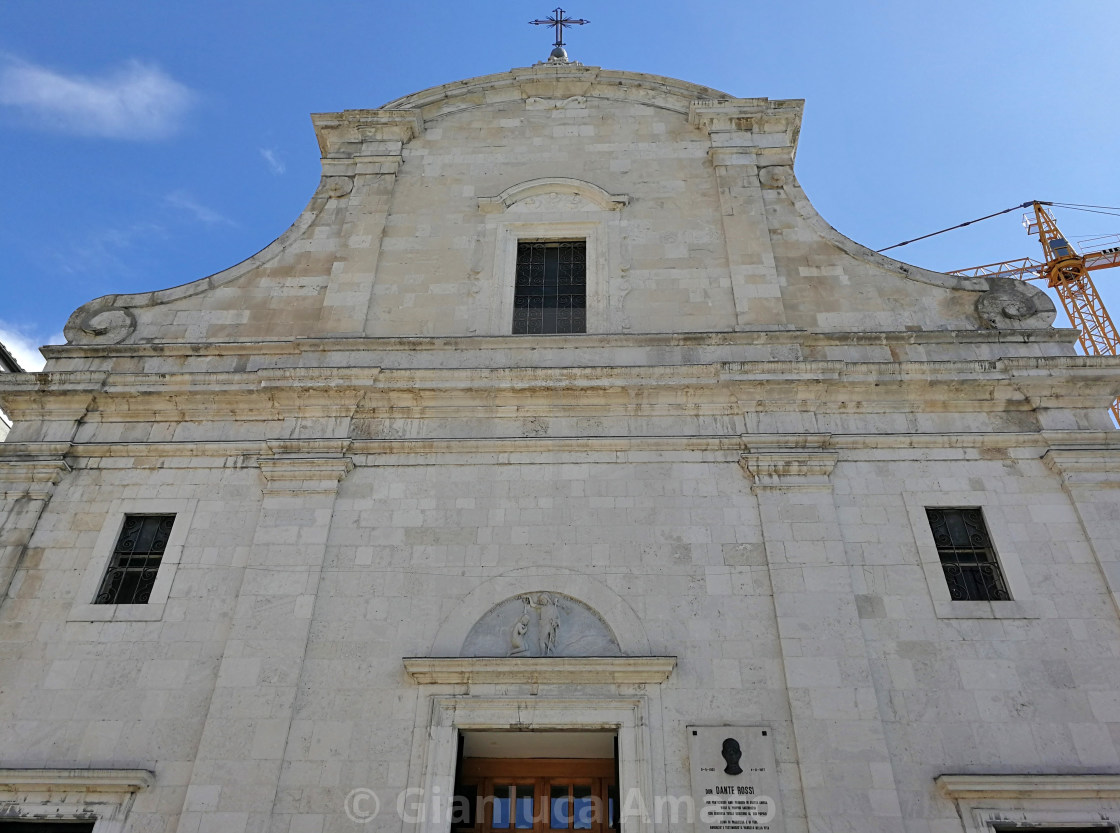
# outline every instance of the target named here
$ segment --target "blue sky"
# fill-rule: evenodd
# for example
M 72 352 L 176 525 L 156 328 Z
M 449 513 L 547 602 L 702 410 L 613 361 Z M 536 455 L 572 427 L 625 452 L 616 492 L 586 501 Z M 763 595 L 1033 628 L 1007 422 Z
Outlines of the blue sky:
M 70 312 L 93 297 L 174 286 L 229 267 L 263 248 L 295 221 L 319 179 L 318 153 L 308 113 L 372 107 L 428 86 L 531 64 L 548 56 L 551 30 L 526 24 L 551 12 L 552 3 L 503 0 L 396 3 L 368 0 L 301 2 L 213 0 L 5 0 L 0 11 L 0 337 L 34 366 L 33 346 L 57 339 Z M 1120 205 L 1119 4 L 1113 0 L 942 0 L 936 4 L 903 0 L 808 0 L 684 3 L 659 0 L 570 0 L 569 13 L 593 22 L 568 33 L 569 55 L 586 64 L 672 76 L 722 89 L 733 96 L 807 99 L 796 172 L 810 198 L 829 222 L 857 241 L 876 249 L 1035 198 L 1107 206 Z M 892 252 L 905 261 L 940 270 L 1040 254 L 1013 214 Z M 1120 233 L 1120 215 L 1063 211 L 1057 219 L 1071 238 Z M 1115 317 L 1120 312 L 1120 275 L 1102 271 L 1096 277 Z M 1115 242 L 1115 237 L 1086 241 L 1086 251 Z

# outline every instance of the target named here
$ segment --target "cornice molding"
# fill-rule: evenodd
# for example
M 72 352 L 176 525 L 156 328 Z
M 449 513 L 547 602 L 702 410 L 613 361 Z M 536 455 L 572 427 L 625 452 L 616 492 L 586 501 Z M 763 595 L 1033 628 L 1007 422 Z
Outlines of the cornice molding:
M 710 133 L 714 153 L 718 156 L 712 160 L 718 165 L 755 161 L 738 155 L 744 151 L 766 153 L 768 164 L 785 164 L 792 165 L 801 125 L 804 106 L 804 100 L 781 100 L 771 101 L 765 98 L 696 99 L 689 107 L 689 121 Z
M 1061 328 L 1034 331 L 970 330 L 812 333 L 786 326 L 775 328 L 722 332 L 630 334 L 580 334 L 533 337 L 533 347 L 573 349 L 680 346 L 684 347 L 795 344 L 811 347 L 836 346 L 873 346 L 878 345 L 1072 343 L 1077 339 L 1077 329 Z M 208 342 L 121 344 L 83 344 L 47 345 L 41 348 L 47 358 L 133 357 L 184 357 L 246 355 L 301 355 L 307 353 L 322 355 L 337 351 L 352 355 L 375 352 L 486 351 L 515 349 L 524 345 L 524 336 L 375 337 L 353 336 L 347 337 Z
M 751 480 L 754 489 L 829 488 L 829 478 L 839 458 L 836 451 L 813 451 L 798 448 L 762 452 L 752 452 L 740 455 L 740 467 Z
M 345 419 L 375 413 L 411 419 L 501 415 L 504 408 L 528 414 L 536 405 L 551 414 L 680 415 L 750 413 L 758 410 L 796 412 L 828 410 L 831 404 L 845 413 L 995 413 L 1032 410 L 1042 401 L 1049 408 L 1096 409 L 1120 391 L 1120 357 L 1063 356 L 1050 358 L 930 362 L 761 361 L 644 366 L 478 367 L 386 369 L 357 367 L 264 369 L 258 371 L 98 374 L 59 372 L 35 375 L 43 384 L 8 380 L 26 374 L 0 374 L 0 394 L 14 421 L 155 422 L 275 421 L 291 416 Z
M 321 456 L 288 452 L 274 456 L 258 458 L 258 463 L 262 475 L 266 482 L 265 493 L 335 493 L 341 482 L 355 466 L 350 456 L 338 455 Z
M 423 117 L 417 109 L 387 109 L 348 110 L 334 113 L 316 113 L 311 116 L 322 157 L 340 156 L 350 159 L 366 156 L 399 156 L 404 145 L 423 132 Z
M 155 783 L 155 773 L 140 769 L 36 769 L 0 768 L 0 791 L 17 792 L 88 792 L 133 793 L 152 787 Z
M 787 434 L 747 434 L 710 436 L 624 436 L 360 439 L 243 440 L 225 441 L 42 443 L 7 443 L 0 445 L 0 463 L 17 466 L 28 464 L 29 457 L 46 467 L 52 456 L 61 462 L 63 455 L 77 468 L 82 460 L 121 457 L 193 458 L 199 467 L 230 467 L 233 461 L 252 468 L 258 457 L 270 458 L 282 454 L 366 457 L 362 464 L 377 465 L 377 458 L 432 454 L 493 455 L 560 453 L 664 453 L 711 454 L 727 462 L 737 462 L 745 451 L 757 453 L 791 448 L 800 438 Z M 1080 431 L 1038 433 L 808 434 L 801 448 L 848 452 L 873 451 L 875 459 L 909 459 L 908 450 L 945 451 L 945 459 L 968 459 L 968 455 L 981 449 L 1025 449 L 1046 460 L 1047 445 L 1079 443 L 1091 445 L 1091 450 L 1079 451 L 1075 459 L 1094 467 L 1107 464 L 1120 450 L 1120 432 Z M 1053 459 L 1063 459 L 1069 448 L 1059 448 Z M 847 455 L 857 459 L 871 459 L 865 455 Z
M 1088 485 L 1096 488 L 1105 487 L 1120 488 L 1120 449 L 1115 442 L 1110 446 L 1103 444 L 1078 447 L 1052 447 L 1043 455 L 1042 459 L 1049 469 L 1071 485 Z
M 1120 799 L 1120 775 L 1107 774 L 1097 775 L 1046 775 L 1042 774 L 972 775 L 943 774 L 935 778 L 936 785 L 948 797 L 956 799 L 994 798 L 1009 799 L 1064 799 L 1087 798 Z
M 677 657 L 657 657 L 452 658 L 403 658 L 406 673 L 420 685 L 505 684 L 569 684 L 573 685 L 601 683 L 622 684 L 658 684 L 669 678 L 677 663 Z
M 39 459 L 15 457 L 6 459 L 0 456 L 0 496 L 6 499 L 15 499 L 23 496 L 44 500 L 50 496 L 54 488 L 64 475 L 73 469 L 61 456 Z M 0 455 L 5 449 L 0 445 Z
M 509 101 L 521 102 L 534 97 L 567 97 L 582 95 L 591 98 L 636 102 L 681 113 L 687 113 L 690 102 L 700 98 L 728 98 L 725 92 L 681 80 L 649 74 L 607 69 L 572 62 L 560 64 L 542 63 L 536 65 L 444 84 L 404 96 L 385 104 L 386 108 L 413 108 L 424 111 L 427 117 L 433 119 L 453 113 Z

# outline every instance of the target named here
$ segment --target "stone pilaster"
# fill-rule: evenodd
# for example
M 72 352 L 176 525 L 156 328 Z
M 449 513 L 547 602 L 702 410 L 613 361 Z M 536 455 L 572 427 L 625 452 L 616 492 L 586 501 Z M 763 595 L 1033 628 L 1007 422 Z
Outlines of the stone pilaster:
M 740 461 L 757 499 L 772 585 L 797 755 L 806 804 L 807 826 L 810 831 L 855 830 L 894 833 L 903 826 L 898 793 L 860 621 L 830 479 L 838 455 L 822 448 L 827 437 L 798 438 L 803 447 L 751 449 Z
M 54 449 L 55 453 L 44 450 L 41 456 L 20 456 L 0 461 L 0 605 L 4 601 L 31 537 L 41 515 L 62 476 L 70 470 L 59 449 Z
M 716 174 L 738 328 L 783 325 L 786 320 L 759 175 L 760 169 L 776 165 L 792 165 L 801 114 L 801 101 L 769 102 L 764 98 L 693 101 L 689 115 L 690 121 L 707 130 L 711 140 L 710 158 Z
M 1052 448 L 1042 457 L 1047 466 L 1061 478 L 1062 486 L 1071 501 L 1087 540 L 1094 554 L 1119 615 L 1120 613 L 1120 548 L 1116 545 L 1120 538 L 1120 448 L 1103 445 L 1099 447 L 1076 447 Z
M 320 450 L 316 453 L 280 452 L 259 460 L 265 484 L 255 532 L 179 824 L 178 833 L 264 833 L 269 830 L 319 584 L 338 485 L 354 465 L 338 443 L 338 451 Z
M 382 240 L 398 170 L 403 161 L 404 146 L 424 130 L 420 112 L 412 110 L 351 110 L 338 114 L 317 114 L 312 116 L 322 156 L 323 188 L 331 202 L 338 201 L 342 227 L 340 237 L 346 246 L 340 250 L 324 304 L 335 333 L 365 333 Z

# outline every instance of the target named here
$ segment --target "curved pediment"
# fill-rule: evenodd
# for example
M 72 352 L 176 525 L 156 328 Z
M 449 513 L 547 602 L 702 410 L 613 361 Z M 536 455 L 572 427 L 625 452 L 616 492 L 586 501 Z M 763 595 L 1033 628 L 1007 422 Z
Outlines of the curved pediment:
M 691 102 L 700 99 L 726 99 L 732 97 L 720 90 L 669 77 L 568 63 L 564 64 L 540 64 L 437 86 L 404 96 L 384 105 L 382 109 L 415 109 L 421 111 L 426 120 L 464 110 L 511 100 L 523 101 L 531 108 L 563 107 L 581 99 L 595 98 L 622 101 L 636 101 L 687 115 Z
M 94 299 L 75 312 L 64 330 L 70 345 L 94 348 L 133 344 L 251 344 L 322 338 L 464 337 L 513 335 L 517 247 L 522 240 L 584 242 L 584 335 L 781 330 L 836 332 L 997 329 L 1037 330 L 1051 326 L 1052 312 L 1040 294 L 1015 286 L 999 288 L 978 302 L 976 295 L 995 288 L 990 280 L 937 274 L 892 260 L 842 237 L 815 212 L 792 174 L 803 102 L 738 97 L 668 77 L 552 63 L 447 84 L 402 97 L 383 108 L 313 115 L 324 174 L 306 209 L 292 228 L 256 255 L 217 274 L 170 289 Z
M 479 209 L 485 213 L 505 211 L 524 213 L 545 210 L 593 211 L 598 210 L 619 210 L 629 202 L 629 196 L 612 194 L 592 183 L 577 179 L 556 177 L 530 180 L 510 187 L 493 197 L 479 198 Z

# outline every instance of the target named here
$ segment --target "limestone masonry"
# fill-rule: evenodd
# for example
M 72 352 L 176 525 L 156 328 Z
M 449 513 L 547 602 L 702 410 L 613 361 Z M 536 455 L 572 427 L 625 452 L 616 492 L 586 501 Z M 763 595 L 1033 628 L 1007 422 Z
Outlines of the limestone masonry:
M 952 277 L 893 261 L 839 235 L 812 208 L 792 173 L 803 102 L 739 98 L 685 81 L 553 61 L 424 90 L 375 109 L 313 115 L 324 175 L 307 208 L 285 235 L 240 265 L 185 286 L 95 299 L 75 312 L 42 373 L 0 373 L 0 406 L 14 421 L 0 458 L 0 832 L 17 819 L 81 820 L 72 833 L 308 833 L 580 829 L 637 832 L 760 830 L 789 833 L 983 833 L 1018 828 L 1117 831 L 1120 808 L 1120 442 L 1106 408 L 1120 392 L 1120 359 L 1078 356 L 1045 293 L 1026 283 Z M 605 810 L 582 823 L 579 809 L 602 800 Z

